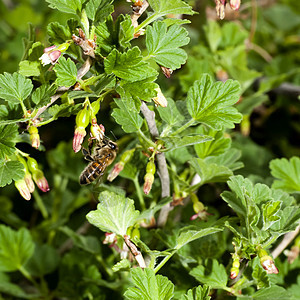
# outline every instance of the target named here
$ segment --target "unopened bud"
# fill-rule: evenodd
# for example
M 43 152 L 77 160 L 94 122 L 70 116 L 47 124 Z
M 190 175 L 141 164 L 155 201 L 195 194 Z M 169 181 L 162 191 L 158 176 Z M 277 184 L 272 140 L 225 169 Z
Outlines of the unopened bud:
M 257 252 L 260 260 L 261 266 L 265 269 L 268 274 L 278 274 L 279 271 L 278 270 L 272 258 L 268 255 L 267 251 L 261 248 L 259 248 Z
M 32 126 L 29 127 L 28 131 L 30 135 L 30 139 L 32 147 L 33 147 L 37 149 L 39 148 L 40 144 L 40 136 L 39 136 L 37 127 L 36 127 L 32 125 Z
M 30 193 L 32 193 L 34 190 L 35 189 L 34 182 L 33 182 L 31 174 L 28 172 L 26 172 L 25 175 L 24 179 L 28 188 Z
M 163 107 L 167 107 L 168 104 L 167 100 L 163 94 L 160 88 L 159 87 L 155 89 L 157 92 L 157 96 L 151 99 L 155 102 L 155 104 Z
M 123 169 L 125 164 L 124 163 L 120 161 L 121 162 L 119 162 L 114 165 L 114 167 L 110 173 L 107 178 L 110 182 L 114 180 L 120 173 Z
M 46 178 L 45 177 L 43 172 L 39 169 L 37 161 L 33 158 L 32 157 L 28 157 L 28 166 L 30 171 L 31 171 L 34 182 L 37 184 L 38 188 L 44 192 L 48 192 L 50 189 Z
M 148 195 L 151 190 L 153 182 L 154 182 L 154 175 L 149 173 L 147 173 L 144 177 L 144 183 L 143 190 L 146 195 Z
M 74 134 L 73 143 L 73 149 L 75 153 L 79 152 L 85 136 L 86 134 L 85 128 L 83 127 L 77 127 L 75 130 Z
M 27 185 L 24 179 L 19 180 L 15 181 L 15 186 L 18 190 L 21 196 L 26 200 L 30 200 L 31 198 L 31 194 Z
M 238 275 L 239 273 L 239 269 L 240 265 L 239 258 L 237 257 L 235 257 L 233 261 L 232 267 L 230 271 L 230 277 L 231 279 L 235 279 Z
M 240 6 L 241 2 L 241 0 L 230 0 L 230 5 L 231 9 L 236 10 L 238 10 Z

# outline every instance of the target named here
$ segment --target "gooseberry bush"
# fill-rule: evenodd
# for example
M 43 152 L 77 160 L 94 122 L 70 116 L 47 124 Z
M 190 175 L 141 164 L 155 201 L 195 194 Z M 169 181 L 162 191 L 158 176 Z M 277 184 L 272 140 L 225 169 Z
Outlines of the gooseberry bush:
M 300 169 L 299 148 L 288 137 L 299 135 L 299 127 L 294 120 L 299 114 L 299 105 L 295 97 L 300 80 L 299 69 L 293 67 L 299 58 L 294 32 L 300 29 L 300 23 L 295 21 L 296 0 L 264 8 L 251 1 L 228 0 L 205 1 L 161 0 L 114 1 L 110 0 L 46 0 L 54 19 L 40 28 L 46 39 L 29 23 L 29 34 L 23 40 L 23 55 L 14 72 L 7 72 L 4 60 L 0 77 L 0 183 L 1 188 L 0 237 L 0 299 L 179 299 L 183 300 L 234 299 L 298 299 L 300 291 L 299 259 L 300 241 L 296 237 L 299 230 L 300 209 L 297 203 L 300 187 Z M 91 172 L 101 167 L 101 175 L 88 185 L 79 185 L 79 177 L 82 172 Z M 105 148 L 118 153 L 115 159 L 101 151 Z M 88 167 L 82 156 L 94 162 L 95 167 Z M 284 39 L 281 52 L 273 47 Z M 286 24 L 277 23 L 285 16 Z M 293 119 L 279 117 L 284 113 Z M 292 96 L 285 95 L 292 88 Z

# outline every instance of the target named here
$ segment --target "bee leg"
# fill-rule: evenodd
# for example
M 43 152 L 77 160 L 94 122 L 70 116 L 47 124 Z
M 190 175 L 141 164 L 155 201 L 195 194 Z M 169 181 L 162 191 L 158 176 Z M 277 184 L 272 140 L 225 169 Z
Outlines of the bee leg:
M 84 158 L 85 159 L 89 161 L 93 161 L 94 160 L 91 156 L 89 151 L 84 148 L 82 148 L 82 151 Z

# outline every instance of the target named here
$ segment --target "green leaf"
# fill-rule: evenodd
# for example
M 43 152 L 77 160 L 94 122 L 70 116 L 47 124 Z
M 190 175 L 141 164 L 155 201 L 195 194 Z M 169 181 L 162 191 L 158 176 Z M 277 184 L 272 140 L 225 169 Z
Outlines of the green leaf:
M 31 258 L 27 261 L 26 266 L 25 266 L 27 271 L 28 270 L 30 274 L 37 277 L 41 277 L 47 274 L 49 274 L 53 272 L 58 266 L 59 262 L 59 255 L 56 250 L 56 249 L 46 244 L 41 245 L 37 244 L 35 247 L 34 253 Z
M 186 244 L 191 242 L 204 236 L 206 236 L 224 230 L 224 228 L 220 227 L 211 227 L 198 230 L 193 230 L 194 226 L 190 226 L 192 227 L 187 227 L 182 230 L 179 235 L 177 239 L 177 243 L 176 248 L 178 249 L 185 245 Z
M 21 268 L 22 268 L 27 261 L 32 255 L 34 251 L 34 244 L 31 237 L 30 233 L 26 228 L 22 228 L 17 231 L 15 231 L 8 227 L 4 225 L 0 225 L 0 270 L 7 272 L 19 270 Z
M 67 60 L 62 56 L 61 56 L 56 64 L 54 68 L 54 72 L 55 71 L 57 76 L 56 83 L 58 86 L 62 86 L 69 87 L 75 84 L 77 80 L 77 71 L 75 63 L 69 58 Z
M 122 259 L 122 260 L 115 264 L 112 268 L 113 272 L 124 271 L 124 270 L 126 271 L 130 270 L 131 264 L 128 259 Z
M 205 126 L 200 126 L 197 131 L 197 133 L 210 136 L 214 139 L 205 143 L 195 145 L 194 147 L 197 154 L 199 158 L 205 158 L 209 156 L 217 156 L 223 153 L 230 148 L 231 144 L 231 139 L 225 136 L 224 131 L 217 131 Z
M 175 126 L 180 126 L 182 123 L 184 119 L 184 117 L 179 111 L 173 99 L 169 98 L 167 99 L 168 103 L 167 107 L 163 107 L 159 106 L 158 105 L 157 110 L 162 120 L 172 127 Z
M 35 61 L 24 60 L 19 63 L 19 72 L 21 75 L 29 77 L 30 76 L 39 76 L 40 74 L 40 62 L 36 61 Z
M 193 145 L 199 144 L 200 143 L 204 143 L 208 141 L 210 141 L 213 139 L 209 136 L 205 135 L 195 135 L 197 134 L 189 136 L 188 135 L 181 137 L 177 136 L 165 137 L 158 138 L 164 142 L 166 147 L 165 151 L 172 150 L 179 148 L 188 146 Z
M 5 72 L 4 74 L 0 74 L 0 98 L 2 98 L 7 101 L 13 104 L 18 104 L 27 98 L 30 94 L 33 88 L 33 85 L 30 79 L 28 79 L 24 76 L 18 73 L 16 73 L 10 74 Z
M 114 9 L 113 5 L 112 4 L 113 0 L 89 0 L 86 5 L 85 7 L 86 13 L 89 19 L 95 22 L 93 23 L 96 24 L 101 22 L 104 22 L 107 17 L 113 13 Z
M 17 161 L 0 161 L 0 187 L 5 187 L 3 186 L 10 184 L 14 179 L 14 181 L 22 179 L 25 175 L 25 171 L 24 166 L 21 162 Z
M 105 232 L 112 232 L 117 234 L 123 236 L 125 235 L 128 227 L 133 226 L 139 214 L 139 212 L 135 210 L 134 205 L 134 201 L 121 195 L 110 192 L 104 191 L 99 196 L 99 200 L 100 202 L 97 206 L 97 210 L 92 211 L 87 214 L 87 218 L 90 223 Z
M 75 104 L 77 105 L 72 105 L 65 103 L 64 104 L 58 105 L 52 105 L 52 106 L 48 108 L 47 112 L 51 115 L 56 119 L 60 117 L 68 117 L 72 115 L 73 114 L 77 114 L 77 112 L 81 109 L 82 105 L 81 103 Z
M 22 290 L 19 285 L 10 282 L 4 281 L 6 282 L 0 281 L 0 292 L 11 296 L 18 297 L 14 299 L 37 299 L 37 298 L 42 295 L 36 294 L 32 295 L 28 294 L 28 292 Z M 3 297 L 2 299 L 4 299 Z
M 118 77 L 126 80 L 131 82 L 143 80 L 147 78 L 157 76 L 157 72 L 147 63 L 142 61 L 141 50 L 137 47 L 133 48 L 124 53 L 121 53 L 115 49 L 108 55 L 104 62 L 105 70 L 106 73 L 109 74 L 113 73 Z
M 221 130 L 223 128 L 233 128 L 235 123 L 239 123 L 242 119 L 242 115 L 232 105 L 238 101 L 240 93 L 240 86 L 237 81 L 227 80 L 225 83 L 219 82 L 214 83 L 210 75 L 204 74 L 200 80 L 195 82 L 193 86 L 189 89 L 187 99 L 187 107 L 190 114 L 196 121 L 207 124 L 209 126 L 217 130 Z
M 176 24 L 172 25 L 168 28 L 164 22 L 158 21 L 153 24 L 153 26 L 147 26 L 146 33 L 146 46 L 148 50 L 148 55 L 153 58 L 158 64 L 173 70 L 180 68 L 182 64 L 186 63 L 187 56 L 186 52 L 182 49 L 179 48 L 188 44 L 189 40 L 188 33 L 186 29 Z
M 155 273 L 152 269 L 146 268 L 144 270 L 140 268 L 132 268 L 131 271 L 132 279 L 136 287 L 129 287 L 124 295 L 126 299 L 138 300 L 170 300 L 173 296 L 174 287 L 173 283 L 164 276 L 160 275 L 155 275 Z
M 86 0 L 47 0 L 45 1 L 49 3 L 49 7 L 55 9 L 56 9 L 62 12 L 76 14 L 80 12 L 81 12 L 82 6 L 85 1 Z
M 123 130 L 128 133 L 133 132 L 135 132 L 141 128 L 143 121 L 142 117 L 139 114 L 134 104 L 133 100 L 129 98 L 130 99 L 119 99 L 115 100 L 115 102 L 118 106 L 120 108 L 115 108 L 113 111 L 112 115 L 117 123 L 121 125 Z
M 290 293 L 282 287 L 274 285 L 270 287 L 262 289 L 258 291 L 252 295 L 253 299 L 254 300 L 264 300 L 268 299 L 277 300 L 290 300 L 292 299 Z
M 11 125 L 0 126 L 0 160 L 5 159 L 6 156 L 9 156 L 15 152 L 15 148 L 16 140 L 18 133 L 18 126 L 15 124 L 9 124 Z
M 161 0 L 148 0 L 149 4 L 154 11 L 156 16 L 163 16 L 169 14 L 182 14 L 193 15 L 194 13 L 192 9 L 188 4 L 181 0 L 171 0 L 167 1 Z
M 285 158 L 272 160 L 270 163 L 271 174 L 277 179 L 273 182 L 272 187 L 276 189 L 281 189 L 289 193 L 300 193 L 300 157 L 292 157 L 289 161 Z
M 71 39 L 72 34 L 67 26 L 64 26 L 57 22 L 52 22 L 48 24 L 47 29 L 47 33 L 49 36 L 49 42 L 52 44 L 61 44 L 66 42 L 66 41 Z
M 134 28 L 132 24 L 131 17 L 128 15 L 126 15 L 124 21 L 120 22 L 119 35 L 119 43 L 124 49 L 130 47 L 130 41 L 133 39 L 134 35 Z
M 263 217 L 263 221 L 264 225 L 263 226 L 263 230 L 265 230 L 272 226 L 273 224 L 274 223 L 280 219 L 280 218 L 277 214 L 281 207 L 281 201 L 270 201 L 265 204 L 262 205 Z
M 208 20 L 207 25 L 204 26 L 204 30 L 207 41 L 212 52 L 216 52 L 220 43 L 222 39 L 222 34 L 220 26 L 216 21 L 209 21 Z
M 207 260 L 204 265 L 200 265 L 192 270 L 190 274 L 203 284 L 207 284 L 208 285 L 212 288 L 218 289 L 219 288 L 223 289 L 226 288 L 228 275 L 225 268 L 222 264 L 219 264 L 217 260 L 213 259 L 214 260 Z
M 182 295 L 180 299 L 181 300 L 210 300 L 211 298 L 209 295 L 210 289 L 207 285 L 203 285 L 203 287 L 199 286 L 188 290 L 186 295 Z
M 268 288 L 270 286 L 270 282 L 266 272 L 261 266 L 257 264 L 254 269 L 252 273 L 252 277 L 255 279 L 257 286 L 258 289 L 264 288 Z
M 55 94 L 57 87 L 54 85 L 51 86 L 47 84 L 43 84 L 43 85 L 37 88 L 32 94 L 31 98 L 33 102 L 37 105 L 35 108 L 43 106 L 49 103 L 50 103 L 51 97 L 52 96 Z

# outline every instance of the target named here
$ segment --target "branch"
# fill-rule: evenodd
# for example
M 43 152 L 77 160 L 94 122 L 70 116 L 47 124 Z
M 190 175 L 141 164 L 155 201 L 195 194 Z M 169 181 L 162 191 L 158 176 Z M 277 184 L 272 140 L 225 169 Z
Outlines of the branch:
M 58 99 L 60 98 L 62 94 L 70 89 L 70 87 L 66 87 L 62 86 L 57 89 L 57 93 L 51 97 L 50 103 L 38 109 L 37 113 L 36 114 L 32 119 L 32 121 L 34 121 L 50 106 Z M 92 62 L 91 58 L 89 56 L 87 59 L 80 69 L 78 70 L 77 75 L 77 79 L 81 79 L 89 70 L 91 66 Z
M 124 240 L 126 244 L 135 258 L 140 267 L 144 269 L 146 266 L 145 261 L 141 253 L 137 248 L 135 244 L 130 240 L 129 236 L 125 235 L 124 236 Z
M 159 153 L 155 156 L 157 157 L 158 171 L 161 183 L 161 198 L 170 197 L 170 179 L 166 161 L 164 153 Z M 142 101 L 141 110 L 147 122 L 151 136 L 155 138 L 159 137 L 159 133 L 155 121 L 155 113 L 148 108 L 144 101 L 143 103 Z M 158 227 L 162 227 L 166 224 L 169 212 L 173 209 L 168 202 L 161 210 L 158 219 L 157 223 Z
M 300 230 L 300 226 L 299 224 L 295 231 L 289 232 L 284 235 L 284 237 L 280 243 L 271 253 L 274 259 L 279 256 L 290 243 L 298 234 Z

